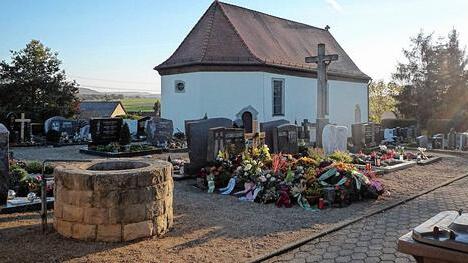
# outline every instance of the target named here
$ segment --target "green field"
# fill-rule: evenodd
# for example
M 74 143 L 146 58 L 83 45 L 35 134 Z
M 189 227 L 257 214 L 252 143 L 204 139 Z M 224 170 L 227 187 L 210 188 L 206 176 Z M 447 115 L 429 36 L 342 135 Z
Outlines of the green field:
M 154 103 L 159 99 L 155 98 L 126 98 L 122 100 L 123 105 L 127 112 L 128 111 L 153 111 L 153 109 Z

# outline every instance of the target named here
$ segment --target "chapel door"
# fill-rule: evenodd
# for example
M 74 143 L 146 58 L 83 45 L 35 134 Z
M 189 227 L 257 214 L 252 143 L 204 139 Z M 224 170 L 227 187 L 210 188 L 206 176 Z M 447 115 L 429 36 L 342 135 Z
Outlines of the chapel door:
M 253 131 L 253 125 L 252 120 L 253 122 L 252 113 L 248 111 L 247 111 L 242 114 L 242 122 L 244 127 L 245 133 L 252 133 Z

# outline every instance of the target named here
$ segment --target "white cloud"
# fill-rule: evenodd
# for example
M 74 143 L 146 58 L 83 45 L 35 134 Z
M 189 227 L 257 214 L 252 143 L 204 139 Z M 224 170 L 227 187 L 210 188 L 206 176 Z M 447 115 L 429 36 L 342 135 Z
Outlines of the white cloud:
M 343 7 L 335 0 L 325 0 L 328 5 L 330 6 L 336 11 L 340 13 L 344 12 L 343 11 Z

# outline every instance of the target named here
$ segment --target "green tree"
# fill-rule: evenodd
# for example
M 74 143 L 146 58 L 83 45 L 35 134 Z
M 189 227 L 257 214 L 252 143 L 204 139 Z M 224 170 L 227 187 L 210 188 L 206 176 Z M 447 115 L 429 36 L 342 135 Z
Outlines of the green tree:
M 468 61 L 464 49 L 460 48 L 457 31 L 454 29 L 449 34 L 446 43 L 442 43 L 439 53 L 440 65 L 438 74 L 439 78 L 438 79 L 441 90 L 442 103 L 438 109 L 438 114 L 444 118 L 453 118 L 458 113 L 463 110 L 468 110 L 463 108 L 466 107 L 466 97 L 468 94 L 468 73 L 466 69 Z
M 0 111 L 25 112 L 36 121 L 41 121 L 54 115 L 71 116 L 78 110 L 78 84 L 74 81 L 68 81 L 64 71 L 60 69 L 61 62 L 58 58 L 58 54 L 52 51 L 37 40 L 32 40 L 24 49 L 17 51 L 11 51 L 11 62 L 3 60 L 0 64 L 0 99 Z
M 434 81 L 437 75 L 437 68 L 438 64 L 437 57 L 437 50 L 433 43 L 433 38 L 432 34 L 426 35 L 422 32 L 415 37 L 411 39 L 411 45 L 409 49 L 403 50 L 403 53 L 406 58 L 407 62 L 398 64 L 397 71 L 393 76 L 394 80 L 403 87 L 402 92 L 395 96 L 397 103 L 397 108 L 402 115 L 407 118 L 415 118 L 419 124 L 424 125 L 428 119 L 432 117 L 434 106 L 440 102 L 440 98 L 437 96 L 438 92 L 438 87 Z
M 385 112 L 392 112 L 397 113 L 396 102 L 395 98 L 399 93 L 402 88 L 393 82 L 386 83 L 382 80 L 376 82 L 372 82 L 369 87 L 369 98 L 370 118 L 371 122 L 380 123 L 382 114 Z

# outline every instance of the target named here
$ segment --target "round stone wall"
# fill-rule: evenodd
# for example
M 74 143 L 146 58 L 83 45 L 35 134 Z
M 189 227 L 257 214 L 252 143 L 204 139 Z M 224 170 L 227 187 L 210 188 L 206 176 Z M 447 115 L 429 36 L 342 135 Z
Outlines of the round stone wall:
M 167 162 L 155 160 L 124 160 L 95 161 L 90 163 L 79 163 L 60 165 L 54 171 L 55 181 L 54 194 L 55 198 L 54 207 L 54 227 L 62 236 L 83 240 L 114 242 L 127 241 L 155 235 L 162 236 L 173 226 L 173 192 L 172 165 Z

